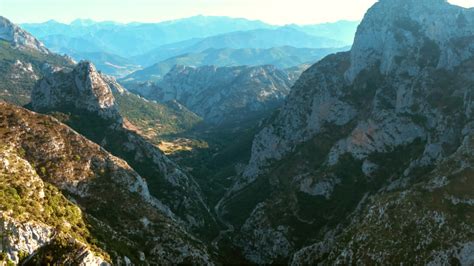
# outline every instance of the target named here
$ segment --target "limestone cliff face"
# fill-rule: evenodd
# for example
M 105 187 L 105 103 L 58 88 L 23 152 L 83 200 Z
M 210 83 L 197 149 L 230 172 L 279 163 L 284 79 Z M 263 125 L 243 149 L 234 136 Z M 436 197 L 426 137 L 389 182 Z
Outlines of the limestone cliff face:
M 200 229 L 213 225 L 214 220 L 204 201 L 199 187 L 192 177 L 183 172 L 174 162 L 169 159 L 156 147 L 137 134 L 125 128 L 123 122 L 123 118 L 118 110 L 113 93 L 122 94 L 125 98 L 129 93 L 113 79 L 99 73 L 90 62 L 80 62 L 71 72 L 63 71 L 57 72 L 39 81 L 32 94 L 32 108 L 37 111 L 44 112 L 58 112 L 67 117 L 65 121 L 73 128 L 103 147 L 113 154 L 124 159 L 151 184 L 150 194 L 161 200 L 186 223 L 189 228 Z
M 353 154 L 361 158 L 374 151 L 382 151 L 426 135 L 426 129 L 404 115 L 412 116 L 419 115 L 429 120 L 429 127 L 438 127 L 438 134 L 448 134 L 442 129 L 447 129 L 446 125 L 457 121 L 448 122 L 449 118 L 428 99 L 421 97 L 424 93 L 435 94 L 439 93 L 437 88 L 444 85 L 437 75 L 450 75 L 456 73 L 453 69 L 458 69 L 466 73 L 458 75 L 460 79 L 466 79 L 469 72 L 462 64 L 473 55 L 474 51 L 467 40 L 474 35 L 470 22 L 474 17 L 472 10 L 452 6 L 442 0 L 438 1 L 387 1 L 378 2 L 368 12 L 358 29 L 353 47 L 350 54 L 344 53 L 330 56 L 304 73 L 292 92 L 277 118 L 256 137 L 254 144 L 252 158 L 245 174 L 248 178 L 255 177 L 270 160 L 279 159 L 298 145 L 324 130 L 324 123 L 342 127 L 354 119 L 361 120 L 352 132 L 349 142 L 343 140 L 334 147 L 329 160 L 333 164 L 341 150 L 351 150 Z M 472 89 L 466 86 L 459 88 L 453 84 L 450 93 L 460 96 L 460 104 L 464 101 L 463 115 L 470 116 L 472 111 L 471 100 Z M 363 104 L 369 104 L 371 109 L 362 114 L 361 109 L 368 107 L 354 101 L 357 92 L 372 100 Z M 383 82 L 376 84 L 360 84 L 367 77 L 373 78 L 378 74 Z M 363 134 L 372 135 L 368 140 Z
M 472 186 L 474 174 L 474 135 L 472 131 L 466 135 L 461 145 L 455 153 L 439 162 L 438 166 L 412 187 L 400 188 L 387 187 L 382 191 L 372 196 L 365 198 L 360 207 L 354 214 L 348 226 L 344 228 L 337 235 L 328 235 L 324 240 L 304 248 L 295 253 L 291 261 L 291 265 L 305 265 L 319 263 L 326 264 L 330 262 L 336 262 L 342 264 L 366 264 L 391 262 L 398 263 L 409 261 L 431 265 L 446 265 L 455 262 L 461 265 L 472 265 L 474 261 L 474 229 L 472 225 L 472 215 L 474 211 L 474 198 L 472 192 L 462 189 Z M 461 216 L 457 211 L 462 211 Z
M 234 120 L 241 120 L 264 111 L 270 110 L 282 103 L 294 81 L 287 73 L 272 66 L 243 67 L 222 67 L 208 66 L 198 67 L 176 66 L 148 94 L 149 98 L 164 102 L 174 100 L 178 101 L 192 111 L 201 116 L 206 120 L 215 123 Z
M 67 106 L 86 110 L 92 112 L 96 112 L 102 117 L 106 119 L 115 119 L 120 120 L 120 116 L 115 105 L 115 100 L 109 86 L 97 71 L 92 63 L 84 61 L 78 64 L 71 72 L 66 72 L 54 73 L 46 77 L 39 81 L 33 90 L 32 95 L 32 107 L 36 110 L 46 109 L 47 108 L 52 109 Z
M 3 216 L 0 225 L 0 232 L 2 235 L 2 243 L 0 243 L 0 250 L 6 253 L 9 261 L 18 264 L 20 263 L 20 258 L 22 263 L 35 257 L 35 253 L 43 248 L 53 242 L 56 235 L 55 229 L 49 225 L 38 222 L 31 221 L 27 222 L 19 221 L 7 216 Z M 70 259 L 79 265 L 96 265 L 105 266 L 112 265 L 103 258 L 91 251 L 87 244 L 77 242 L 77 247 L 74 256 L 69 256 Z M 78 241 L 74 239 L 70 239 L 70 241 Z M 27 256 L 26 258 L 19 256 Z
M 9 234 L 2 234 L 3 246 L 11 260 L 18 262 L 21 254 L 32 255 L 31 260 L 42 262 L 47 258 L 48 250 L 54 250 L 53 255 L 57 263 L 62 264 L 65 257 L 80 258 L 80 263 L 103 263 L 94 257 L 101 257 L 103 262 L 116 263 L 126 258 L 137 264 L 142 263 L 146 259 L 150 263 L 163 264 L 193 260 L 206 264 L 212 262 L 205 246 L 186 232 L 185 226 L 169 209 L 165 204 L 151 194 L 147 182 L 123 160 L 112 155 L 96 144 L 80 135 L 54 118 L 37 114 L 19 107 L 0 102 L 0 178 L 1 198 L 2 230 Z M 116 248 L 127 246 L 126 251 Z
M 418 220 L 413 222 L 420 237 L 433 245 L 433 249 L 429 249 L 428 244 L 417 247 L 421 255 L 411 258 L 396 255 L 394 246 L 380 242 L 376 248 L 383 256 L 358 246 L 367 236 L 382 241 L 369 232 L 358 234 L 349 240 L 351 234 L 338 235 L 353 211 L 361 210 L 360 215 L 372 215 L 373 209 L 363 209 L 363 205 L 369 197 L 375 206 L 402 204 L 395 198 L 386 198 L 378 191 L 399 189 L 412 194 L 410 188 L 423 177 L 435 179 L 440 176 L 436 166 L 455 155 L 456 150 L 461 149 L 466 138 L 470 138 L 473 128 L 474 50 L 472 46 L 474 15 L 473 10 L 453 6 L 442 0 L 382 0 L 375 4 L 367 13 L 358 29 L 352 51 L 327 57 L 304 72 L 292 89 L 285 103 L 254 139 L 251 158 L 241 179 L 236 182 L 227 200 L 231 212 L 240 200 L 251 198 L 249 191 L 263 191 L 254 200 L 253 206 L 247 200 L 244 207 L 250 209 L 249 216 L 243 223 L 236 219 L 235 223 L 242 226 L 236 243 L 257 243 L 266 239 L 276 232 L 291 251 L 309 238 L 326 240 L 310 248 L 321 253 L 328 263 L 380 263 L 387 260 L 411 261 L 416 264 L 431 258 L 429 252 L 439 250 L 440 262 L 471 250 L 469 239 L 473 227 L 466 224 L 466 234 L 452 222 L 444 224 L 443 230 L 456 232 L 454 237 L 446 242 L 446 247 L 439 246 L 427 237 L 433 232 L 428 226 L 424 229 Z M 265 263 L 278 262 L 284 252 L 277 248 L 270 254 L 267 247 L 249 251 L 243 248 L 247 258 Z M 438 221 L 439 217 L 457 217 L 454 212 L 434 210 L 421 202 L 417 219 Z M 363 231 L 364 226 L 376 228 L 376 219 L 369 221 L 362 218 L 354 226 Z M 412 245 L 408 232 L 401 235 L 397 243 L 405 247 Z M 473 173 L 461 171 L 461 179 L 468 182 Z M 329 251 L 329 243 L 341 241 L 338 250 Z M 304 264 L 318 261 L 304 261 L 305 251 L 301 251 L 298 261 Z M 472 215 L 471 205 L 458 205 L 464 211 Z M 272 223 L 265 223 L 262 214 L 272 215 Z M 473 193 L 463 194 L 468 203 Z M 390 231 L 379 229 L 380 237 Z M 270 241 L 268 247 L 282 247 Z M 391 215 L 410 216 L 392 213 L 386 219 L 392 219 Z M 472 168 L 469 159 L 464 166 Z M 287 232 L 277 229 L 291 227 Z M 411 204 L 411 200 L 404 200 L 403 204 Z M 324 257 L 329 253 L 335 256 Z
M 404 72 L 413 77 L 419 75 L 423 67 L 429 65 L 439 69 L 446 69 L 451 70 L 473 55 L 474 46 L 472 42 L 474 33 L 474 10 L 461 8 L 449 5 L 446 0 L 422 0 L 418 1 L 408 0 L 395 1 L 383 0 L 373 6 L 367 13 L 363 21 L 359 26 L 351 53 L 351 66 L 346 75 L 349 81 L 353 81 L 360 72 L 377 64 L 381 73 L 387 75 L 394 72 L 400 74 Z
M 268 165 L 271 160 L 278 160 L 283 158 L 294 146 L 307 140 L 319 132 L 326 123 L 332 123 L 339 126 L 343 126 L 349 122 L 355 117 L 357 110 L 349 103 L 340 97 L 341 92 L 346 84 L 344 78 L 341 74 L 341 69 L 347 68 L 348 60 L 347 52 L 335 55 L 331 55 L 303 73 L 299 80 L 295 84 L 286 102 L 279 110 L 276 118 L 256 136 L 252 149 L 252 157 L 243 175 L 251 179 L 256 177 L 264 166 Z
M 50 54 L 51 52 L 40 42 L 27 32 L 16 25 L 4 17 L 0 16 L 0 40 L 4 40 L 12 44 L 15 48 L 19 49 L 30 50 L 36 51 L 45 54 Z

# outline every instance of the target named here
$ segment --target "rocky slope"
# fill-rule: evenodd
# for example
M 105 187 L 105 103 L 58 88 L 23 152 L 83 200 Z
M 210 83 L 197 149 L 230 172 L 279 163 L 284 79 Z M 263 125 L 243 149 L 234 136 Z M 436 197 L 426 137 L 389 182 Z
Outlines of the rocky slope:
M 72 63 L 70 59 L 53 54 L 40 42 L 28 33 L 5 18 L 0 16 L 0 99 L 6 100 L 20 104 L 25 104 L 29 102 L 31 91 L 36 81 L 46 74 L 71 65 Z
M 130 125 L 121 115 L 115 102 L 114 92 L 119 95 L 128 93 L 114 80 L 99 74 L 90 62 L 81 62 L 71 72 L 64 71 L 55 73 L 39 81 L 32 94 L 32 109 L 54 115 L 88 138 L 97 143 L 113 154 L 126 160 L 140 175 L 146 179 L 150 187 L 150 194 L 159 199 L 169 207 L 185 224 L 189 228 L 212 235 L 212 228 L 216 224 L 205 203 L 199 187 L 193 179 L 185 173 L 173 162 L 163 155 L 161 151 L 138 134 L 128 129 Z
M 0 223 L 2 260 L 38 264 L 76 264 L 95 265 L 118 264 L 130 262 L 137 264 L 143 263 L 162 264 L 194 261 L 205 264 L 211 263 L 210 256 L 207 252 L 205 246 L 188 234 L 181 223 L 166 206 L 152 195 L 145 180 L 124 161 L 112 155 L 96 144 L 88 140 L 50 116 L 40 115 L 16 106 L 0 102 L 0 198 Z
M 226 218 L 239 228 L 233 242 L 241 247 L 247 259 L 257 263 L 286 262 L 290 254 L 305 245 L 319 242 L 295 254 L 294 263 L 312 264 L 318 261 L 349 263 L 381 263 L 389 261 L 419 264 L 435 259 L 439 262 L 456 259 L 468 266 L 472 261 L 472 233 L 474 229 L 470 222 L 474 214 L 470 202 L 474 195 L 459 189 L 472 181 L 472 161 L 473 103 L 472 96 L 474 63 L 472 41 L 473 37 L 474 10 L 453 6 L 442 0 L 383 0 L 375 4 L 367 13 L 359 28 L 351 52 L 328 56 L 305 72 L 296 83 L 283 107 L 267 122 L 265 127 L 254 139 L 251 158 L 241 178 L 223 201 L 227 213 Z M 427 188 L 432 182 L 444 180 L 437 188 Z M 428 200 L 414 200 L 419 196 Z M 416 256 L 406 255 L 416 251 Z M 434 237 L 438 231 L 440 239 Z M 451 166 L 456 161 L 459 165 Z
M 474 215 L 474 201 L 472 193 L 469 188 L 473 186 L 474 168 L 474 133 L 465 136 L 462 144 L 455 153 L 440 161 L 434 170 L 420 178 L 412 187 L 388 186 L 375 195 L 368 197 L 361 202 L 360 208 L 355 213 L 348 226 L 336 235 L 329 235 L 322 241 L 302 249 L 293 256 L 291 265 L 302 265 L 335 262 L 345 264 L 368 264 L 389 262 L 400 263 L 410 261 L 416 264 L 441 265 L 455 264 L 464 265 L 470 265 L 474 263 Z M 402 175 L 401 180 L 406 179 Z
M 287 73 L 272 66 L 242 67 L 222 67 L 208 66 L 198 67 L 176 66 L 155 86 L 151 88 L 145 96 L 150 99 L 154 99 L 163 102 L 176 100 L 211 123 L 222 123 L 228 121 L 239 121 L 272 109 L 281 104 L 294 81 Z
M 25 50 L 30 50 L 45 54 L 49 54 L 50 52 L 44 45 L 28 33 L 16 25 L 12 23 L 4 17 L 0 17 L 0 39 L 4 40 L 8 42 L 15 48 Z

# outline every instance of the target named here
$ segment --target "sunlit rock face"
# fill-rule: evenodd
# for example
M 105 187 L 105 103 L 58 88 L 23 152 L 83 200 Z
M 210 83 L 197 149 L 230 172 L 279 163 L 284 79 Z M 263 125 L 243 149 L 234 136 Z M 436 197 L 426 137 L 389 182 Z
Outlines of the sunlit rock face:
M 37 83 L 32 93 L 32 105 L 35 110 L 48 109 L 53 109 L 65 106 L 73 106 L 79 109 L 84 109 L 91 112 L 97 112 L 104 118 L 121 120 L 115 105 L 115 100 L 110 86 L 106 83 L 101 75 L 97 71 L 94 65 L 86 61 L 82 61 L 70 72 L 57 72 L 47 76 Z
M 432 124 L 436 122 L 434 116 L 439 110 L 421 110 L 414 112 L 410 110 L 427 103 L 420 97 L 424 90 L 434 92 L 430 87 L 438 85 L 435 75 L 435 71 L 451 71 L 470 58 L 474 52 L 474 45 L 468 40 L 474 38 L 474 17 L 474 11 L 453 6 L 442 0 L 410 1 L 396 1 L 384 0 L 374 5 L 367 13 L 358 29 L 353 47 L 349 54 L 343 53 L 329 57 L 314 66 L 299 79 L 275 122 L 264 129 L 256 138 L 253 149 L 253 157 L 244 175 L 252 178 L 259 173 L 259 166 L 269 160 L 280 158 L 297 144 L 305 141 L 321 131 L 321 124 L 328 123 L 339 126 L 346 124 L 355 118 L 359 118 L 360 110 L 363 106 L 356 106 L 348 100 L 353 90 L 364 90 L 358 81 L 369 74 L 381 75 L 386 81 L 375 89 L 375 96 L 372 102 L 371 120 L 362 121 L 352 133 L 349 141 L 341 141 L 334 148 L 329 160 L 334 163 L 338 150 L 352 150 L 362 158 L 367 152 L 384 150 L 383 146 L 395 146 L 423 136 L 424 129 L 409 119 L 400 117 L 400 112 L 422 113 Z M 376 139 L 365 140 L 364 133 L 378 133 Z M 390 137 L 383 136 L 383 130 L 400 132 Z M 466 115 L 470 115 L 470 97 L 466 99 L 467 108 L 465 108 Z M 468 88 L 461 88 L 460 94 L 470 95 L 472 91 Z M 416 84 L 414 79 L 426 79 L 424 83 Z M 372 143 L 371 147 L 362 145 L 365 141 Z M 391 101 L 389 106 L 383 106 L 387 101 Z
M 384 0 L 374 5 L 367 13 L 363 21 L 359 26 L 351 53 L 351 66 L 346 75 L 349 81 L 353 81 L 362 70 L 378 64 L 381 73 L 386 74 L 407 72 L 410 76 L 417 76 L 423 67 L 430 66 L 451 70 L 472 55 L 474 48 L 473 40 L 474 10 L 461 8 L 447 4 L 445 0 L 404 0 L 398 1 Z

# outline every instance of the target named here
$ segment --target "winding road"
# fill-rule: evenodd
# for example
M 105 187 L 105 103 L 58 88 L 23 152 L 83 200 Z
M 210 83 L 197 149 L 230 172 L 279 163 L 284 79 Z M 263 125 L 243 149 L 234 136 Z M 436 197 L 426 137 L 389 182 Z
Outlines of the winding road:
M 223 214 L 224 210 L 222 210 L 222 204 L 226 201 L 227 195 L 226 195 L 222 198 L 221 198 L 214 208 L 214 211 L 219 221 L 220 222 L 228 228 L 220 231 L 218 236 L 212 241 L 212 245 L 216 248 L 218 248 L 219 243 L 225 235 L 234 232 L 235 230 L 234 226 L 223 218 Z

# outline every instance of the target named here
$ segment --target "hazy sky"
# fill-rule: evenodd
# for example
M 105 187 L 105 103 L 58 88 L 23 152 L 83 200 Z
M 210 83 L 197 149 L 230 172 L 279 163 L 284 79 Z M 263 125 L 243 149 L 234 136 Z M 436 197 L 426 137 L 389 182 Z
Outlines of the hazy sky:
M 377 0 L 0 0 L 0 15 L 7 17 L 16 23 L 33 22 L 42 22 L 50 19 L 54 19 L 63 22 L 69 22 L 77 18 L 88 18 L 100 21 L 107 20 L 122 22 L 130 22 L 134 21 L 145 22 L 155 22 L 192 16 L 200 14 L 239 17 L 262 20 L 274 24 L 286 24 L 290 23 L 307 24 L 335 21 L 343 19 L 352 20 L 360 20 L 365 12 Z M 467 7 L 474 7 L 474 0 L 450 0 L 449 2 Z

